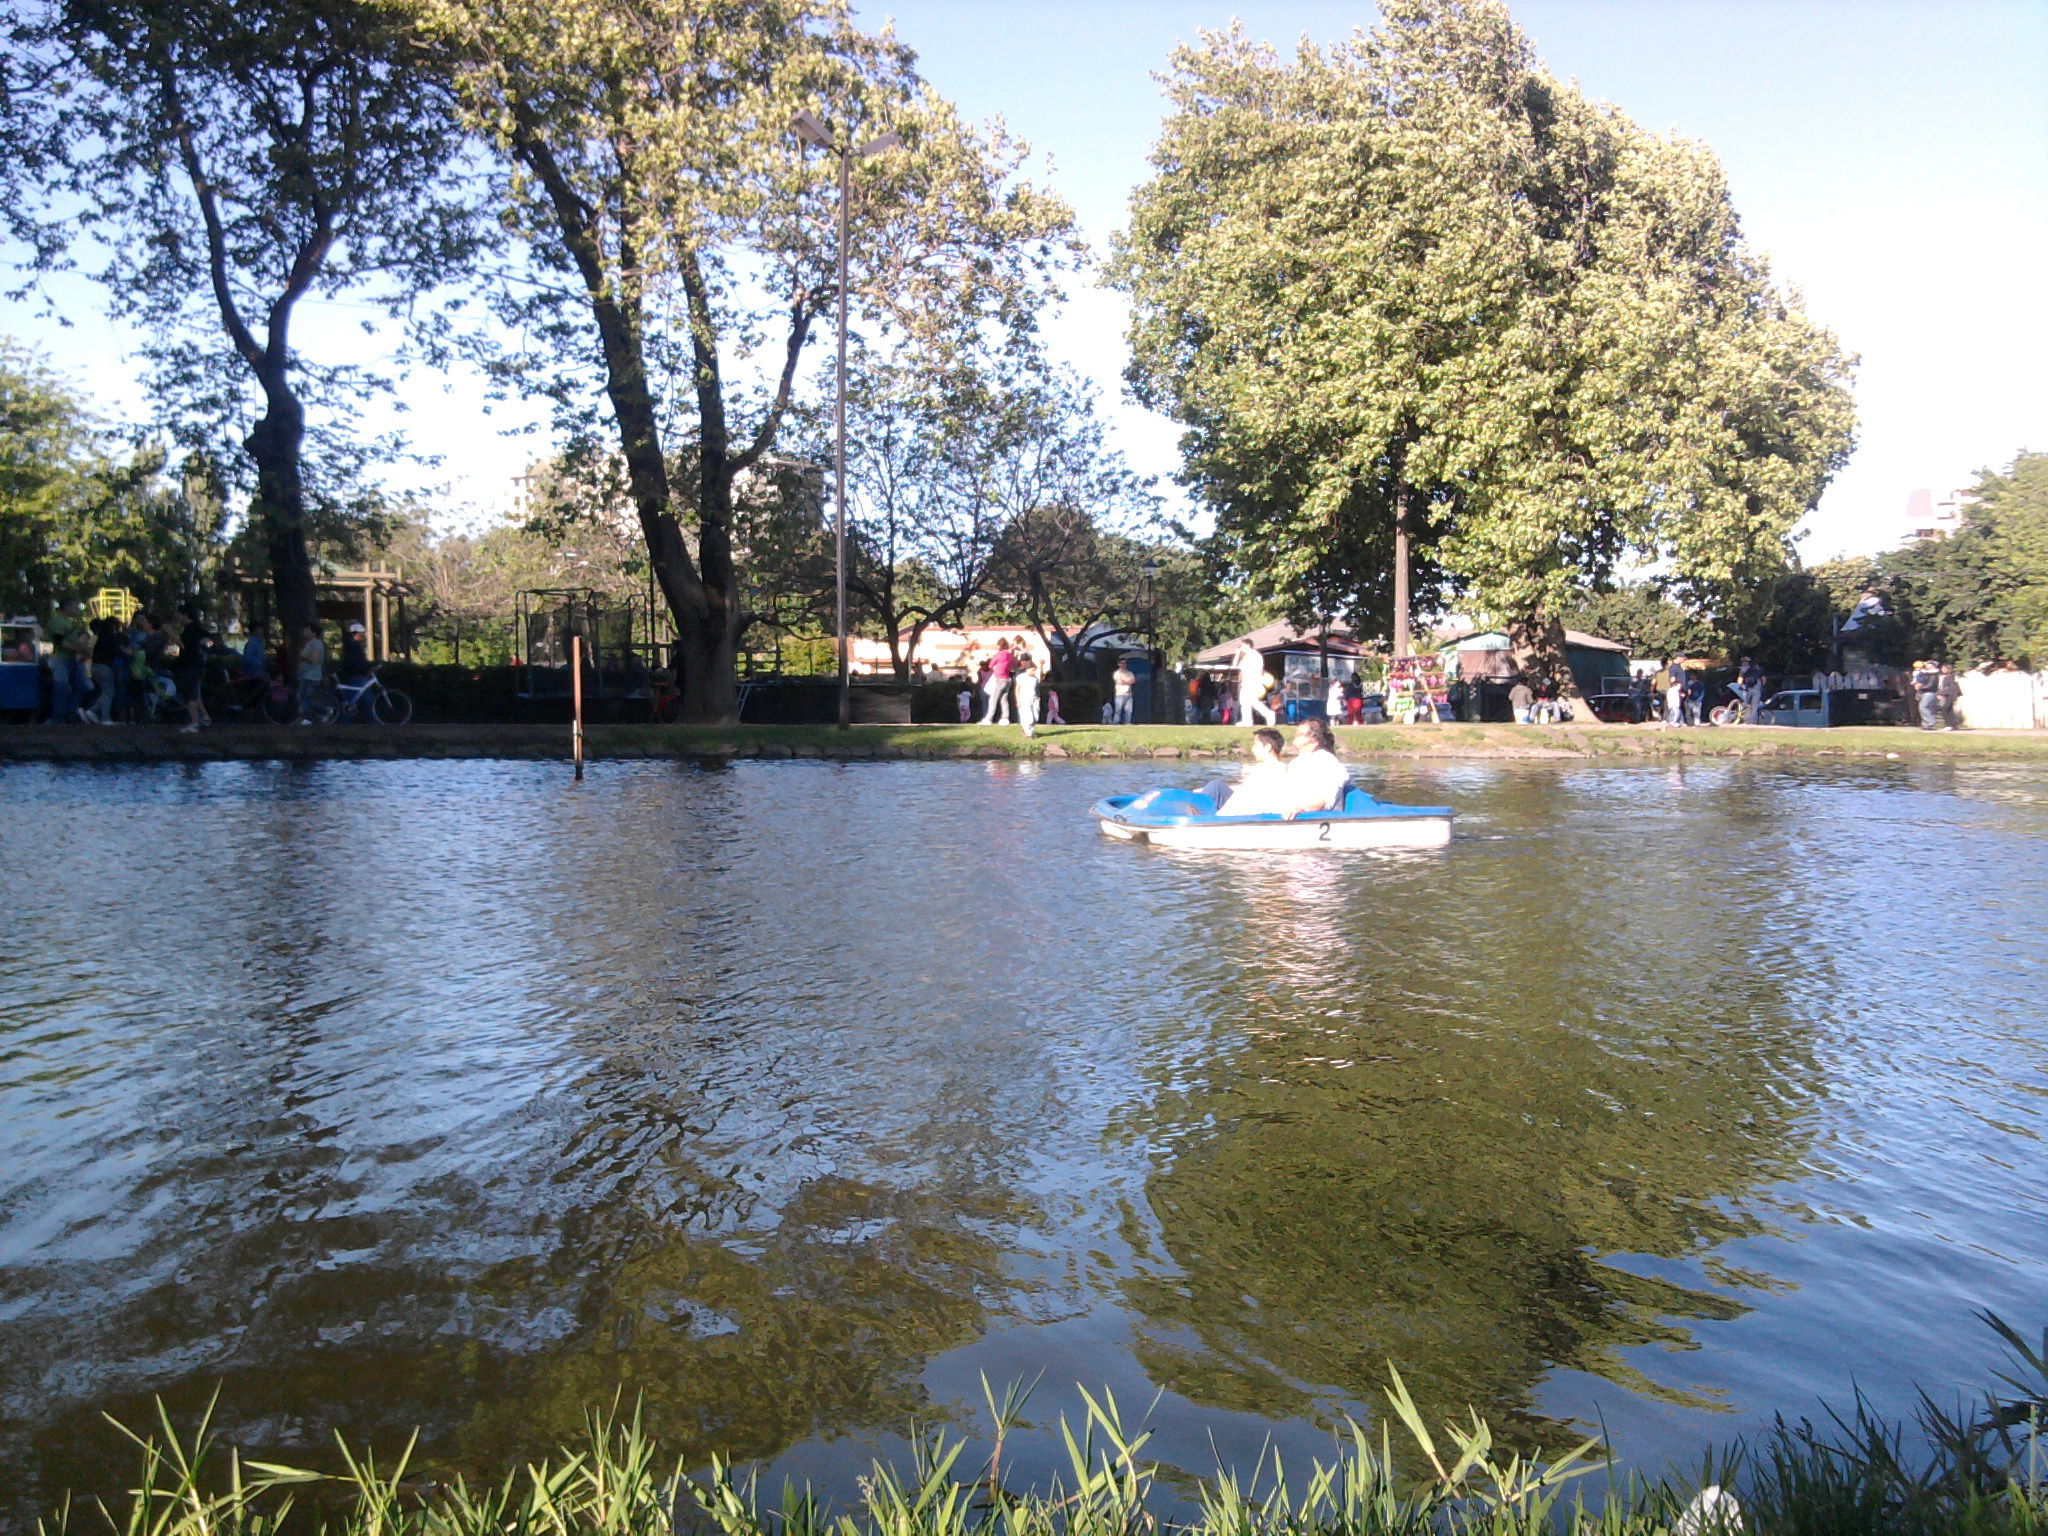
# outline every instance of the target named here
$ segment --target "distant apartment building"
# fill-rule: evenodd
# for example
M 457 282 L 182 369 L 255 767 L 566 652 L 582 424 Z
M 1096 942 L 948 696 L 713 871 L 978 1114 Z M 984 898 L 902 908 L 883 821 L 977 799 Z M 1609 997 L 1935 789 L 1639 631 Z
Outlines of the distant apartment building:
M 1962 528 L 1965 509 L 1971 494 L 1964 490 L 1934 491 L 1920 487 L 1910 492 L 1907 501 L 1905 527 L 1899 542 L 1903 545 L 1911 545 L 1954 533 Z

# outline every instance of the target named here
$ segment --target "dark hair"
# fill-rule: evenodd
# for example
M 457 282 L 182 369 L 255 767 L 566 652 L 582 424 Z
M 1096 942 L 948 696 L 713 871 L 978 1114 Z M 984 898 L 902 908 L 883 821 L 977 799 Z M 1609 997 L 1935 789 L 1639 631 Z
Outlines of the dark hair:
M 1264 741 L 1273 752 L 1277 755 L 1284 751 L 1285 739 L 1281 732 L 1271 727 L 1261 727 L 1253 732 L 1253 740 Z
M 1312 717 L 1299 722 L 1301 728 L 1309 732 L 1317 749 L 1334 752 L 1335 744 L 1334 737 L 1327 721 L 1319 717 Z

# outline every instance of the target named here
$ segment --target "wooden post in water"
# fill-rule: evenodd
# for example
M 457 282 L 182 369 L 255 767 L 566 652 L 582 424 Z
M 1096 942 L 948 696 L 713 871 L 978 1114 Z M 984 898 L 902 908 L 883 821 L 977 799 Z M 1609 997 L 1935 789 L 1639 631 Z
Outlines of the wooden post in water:
M 572 703 L 572 749 L 575 781 L 582 781 L 584 774 L 584 745 L 583 741 L 581 669 L 582 647 L 580 634 L 571 634 Z

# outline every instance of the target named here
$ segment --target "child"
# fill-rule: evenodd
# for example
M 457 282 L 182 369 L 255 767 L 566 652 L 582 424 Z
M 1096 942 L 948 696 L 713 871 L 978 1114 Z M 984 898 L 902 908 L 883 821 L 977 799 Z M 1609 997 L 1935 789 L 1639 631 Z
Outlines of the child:
M 966 686 L 963 678 L 963 685 L 957 696 L 959 722 L 963 724 L 972 723 L 974 696 L 972 690 Z

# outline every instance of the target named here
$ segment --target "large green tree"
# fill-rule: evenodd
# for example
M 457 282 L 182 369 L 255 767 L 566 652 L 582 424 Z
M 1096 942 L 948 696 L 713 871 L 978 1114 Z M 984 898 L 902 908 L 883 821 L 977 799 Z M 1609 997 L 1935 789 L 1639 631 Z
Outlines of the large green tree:
M 239 435 L 256 524 L 284 623 L 293 627 L 314 619 L 312 544 L 376 498 L 362 494 L 363 446 L 352 411 L 379 379 L 303 353 L 294 327 L 303 301 L 351 293 L 405 308 L 467 261 L 475 245 L 474 205 L 457 178 L 461 132 L 446 101 L 414 63 L 389 7 L 369 0 L 34 0 L 15 11 L 0 60 L 7 85 L 0 129 L 9 152 L 0 172 L 10 226 L 46 268 L 74 258 L 98 279 L 113 313 L 136 326 L 155 398 L 176 435 L 200 450 Z
M 2037 667 L 2048 666 L 2048 452 L 2020 452 L 2005 471 L 1982 471 L 1966 512 L 1968 535 L 1984 542 L 1991 581 L 1989 616 L 1993 629 L 1989 649 L 1980 648 L 1974 660 L 1995 657 L 2027 658 Z
M 995 554 L 1012 510 L 999 494 L 995 469 L 1022 434 L 1027 418 L 1016 381 L 969 358 L 938 370 L 904 359 L 863 355 L 848 384 L 848 592 L 852 621 L 873 628 L 888 646 L 895 676 L 907 681 L 921 637 L 930 627 L 962 624 L 988 591 Z M 829 459 L 831 422 L 819 419 L 810 431 L 811 452 Z M 820 612 L 829 615 L 830 590 L 820 590 Z
M 2002 470 L 1984 470 L 1965 496 L 1962 524 L 1955 532 L 1874 555 L 1845 558 L 1790 572 L 1765 593 L 1767 603 L 1753 640 L 1766 664 L 1797 668 L 1826 665 L 1840 644 L 1837 627 L 1868 593 L 1880 600 L 1876 611 L 1862 615 L 1849 644 L 1875 662 L 1898 667 L 1929 656 L 1963 665 L 2009 659 L 2037 666 L 2048 665 L 2048 454 L 2022 451 Z
M 41 357 L 11 340 L 0 340 L 0 609 L 10 613 L 49 607 L 61 596 L 71 596 L 90 577 L 86 567 L 96 510 L 110 499 L 113 464 L 80 396 L 51 370 Z
M 1550 645 L 1572 594 L 1634 557 L 1666 560 L 1676 587 L 1718 612 L 1785 561 L 1787 535 L 1849 451 L 1848 363 L 1831 337 L 1808 321 L 1744 243 L 1718 164 L 1704 147 L 1652 135 L 1547 73 L 1498 0 L 1387 0 L 1378 30 L 1283 58 L 1234 28 L 1174 54 L 1169 116 L 1112 270 L 1133 301 L 1131 382 L 1141 399 L 1183 422 L 1184 478 L 1213 512 L 1231 558 L 1255 587 L 1305 611 L 1341 590 L 1354 623 L 1404 639 L 1410 614 L 1442 579 L 1471 606 Z
M 162 613 L 180 599 L 206 593 L 225 546 L 225 508 L 211 463 L 196 455 L 173 467 L 159 446 L 125 440 L 123 434 L 93 415 L 82 392 L 53 371 L 40 354 L 0 337 L 0 612 L 44 611 L 60 599 L 103 586 L 122 586 Z
M 773 452 L 793 406 L 808 346 L 839 298 L 832 236 L 839 168 L 831 156 L 806 155 L 791 126 L 799 109 L 821 116 L 844 145 L 896 130 L 903 145 L 853 168 L 850 306 L 860 321 L 935 345 L 944 331 L 970 338 L 981 326 L 1027 330 L 1072 220 L 1066 207 L 1017 176 L 1024 150 L 1001 133 L 977 134 L 916 78 L 911 55 L 890 37 L 859 33 L 841 0 L 601 0 L 566 11 L 549 0 L 414 0 L 428 30 L 439 39 L 470 115 L 503 152 L 506 217 L 537 259 L 540 283 L 506 288 L 502 312 L 534 346 L 502 361 L 525 388 L 550 391 L 572 433 L 614 433 L 654 572 L 679 633 L 684 718 L 727 721 L 736 715 L 735 650 L 746 621 L 744 555 L 734 536 L 734 481 Z

